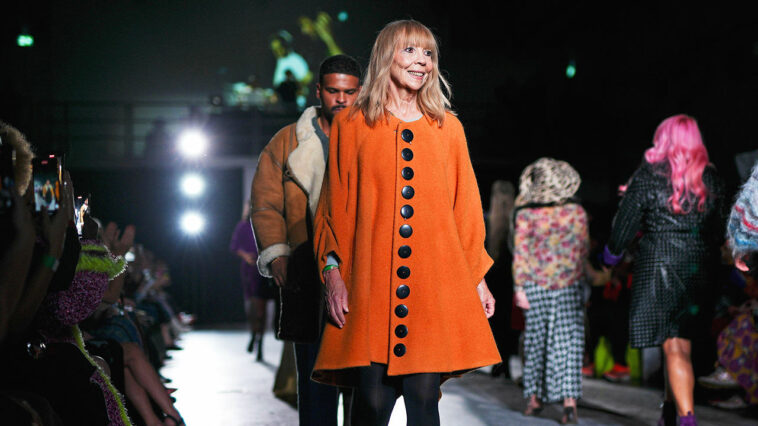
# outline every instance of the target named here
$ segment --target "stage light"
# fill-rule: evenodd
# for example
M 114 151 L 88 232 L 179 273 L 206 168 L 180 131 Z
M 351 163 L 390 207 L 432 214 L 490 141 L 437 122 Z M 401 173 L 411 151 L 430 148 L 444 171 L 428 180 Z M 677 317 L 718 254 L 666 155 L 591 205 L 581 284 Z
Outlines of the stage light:
M 181 180 L 180 185 L 182 192 L 187 196 L 191 198 L 195 198 L 203 193 L 205 188 L 205 181 L 201 175 L 194 173 L 188 173 L 183 176 Z
M 189 211 L 184 213 L 180 220 L 180 226 L 182 230 L 185 234 L 192 235 L 196 235 L 202 232 L 205 226 L 205 218 L 200 214 L 194 211 Z
M 17 46 L 20 47 L 32 47 L 34 43 L 34 39 L 32 35 L 25 33 L 23 33 L 18 35 L 17 40 Z
M 347 12 L 343 10 L 338 13 L 337 17 L 340 22 L 344 22 L 347 21 L 348 17 L 348 13 Z
M 576 74 L 576 65 L 574 60 L 570 60 L 567 66 L 565 71 L 566 75 L 567 78 L 572 79 Z
M 195 158 L 204 154 L 208 146 L 208 140 L 206 135 L 202 131 L 195 129 L 188 129 L 180 134 L 178 141 L 178 148 L 181 153 L 190 158 Z

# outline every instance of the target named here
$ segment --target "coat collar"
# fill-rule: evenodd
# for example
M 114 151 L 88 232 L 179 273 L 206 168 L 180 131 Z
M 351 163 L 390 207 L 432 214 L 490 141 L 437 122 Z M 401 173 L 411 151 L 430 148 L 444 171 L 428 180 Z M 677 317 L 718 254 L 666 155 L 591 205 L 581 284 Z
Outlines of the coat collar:
M 313 126 L 312 120 L 320 112 L 317 107 L 313 106 L 306 109 L 297 121 L 295 131 L 297 146 L 288 157 L 287 164 L 294 177 L 307 194 L 311 214 L 314 214 L 318 203 L 325 169 L 325 164 L 322 144 Z

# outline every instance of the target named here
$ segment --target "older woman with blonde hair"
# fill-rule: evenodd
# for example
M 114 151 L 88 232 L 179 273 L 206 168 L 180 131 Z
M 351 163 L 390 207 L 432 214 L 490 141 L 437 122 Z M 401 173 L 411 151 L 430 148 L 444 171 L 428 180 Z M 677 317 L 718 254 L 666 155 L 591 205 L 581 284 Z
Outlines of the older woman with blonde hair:
M 462 126 L 450 109 L 449 85 L 439 72 L 437 42 L 429 29 L 413 20 L 391 22 L 377 35 L 361 94 L 352 108 L 335 116 L 331 132 L 329 162 L 314 223 L 316 254 L 324 279 L 330 323 L 326 327 L 312 378 L 325 383 L 355 387 L 352 424 L 387 425 L 397 397 L 403 395 L 409 425 L 440 425 L 438 402 L 440 383 L 451 376 L 501 361 L 487 321 L 494 312 L 494 301 L 483 278 L 492 263 L 484 248 L 485 231 L 481 202 Z
M 524 394 L 529 401 L 524 415 L 538 415 L 544 403 L 563 401 L 564 411 L 561 423 L 577 423 L 576 401 L 581 395 L 581 371 L 584 343 L 584 330 L 581 282 L 584 278 L 584 264 L 588 255 L 589 237 L 586 212 L 574 197 L 581 183 L 579 175 L 568 163 L 548 158 L 541 158 L 526 168 L 521 174 L 514 221 L 514 296 L 516 304 L 526 311 L 525 341 Z

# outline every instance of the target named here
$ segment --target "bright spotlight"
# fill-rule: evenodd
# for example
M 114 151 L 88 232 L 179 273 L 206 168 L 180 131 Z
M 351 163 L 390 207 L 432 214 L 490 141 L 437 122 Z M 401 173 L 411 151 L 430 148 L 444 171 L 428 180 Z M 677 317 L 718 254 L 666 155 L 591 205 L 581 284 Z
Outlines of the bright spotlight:
M 205 220 L 203 216 L 198 213 L 194 211 L 189 211 L 182 216 L 180 220 L 180 226 L 183 232 L 189 235 L 196 235 L 202 232 L 204 228 L 205 224 Z
M 180 185 L 182 192 L 187 196 L 191 198 L 195 198 L 203 193 L 205 188 L 205 181 L 202 176 L 194 173 L 188 173 L 183 176 L 181 180 Z
M 208 140 L 206 135 L 202 131 L 195 129 L 188 129 L 181 133 L 178 140 L 178 148 L 181 153 L 188 157 L 195 158 L 204 154 L 208 146 Z
M 26 33 L 22 33 L 17 36 L 17 46 L 20 47 L 32 47 L 34 44 L 34 37 L 31 35 Z

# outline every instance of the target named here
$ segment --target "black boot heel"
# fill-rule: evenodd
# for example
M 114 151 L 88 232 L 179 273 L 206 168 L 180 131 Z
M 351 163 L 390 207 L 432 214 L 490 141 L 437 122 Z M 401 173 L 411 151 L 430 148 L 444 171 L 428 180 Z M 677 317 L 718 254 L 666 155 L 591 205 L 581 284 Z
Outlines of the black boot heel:
M 661 416 L 658 421 L 657 426 L 677 426 L 677 413 L 675 403 L 671 401 L 664 401 L 662 405 L 662 412 Z
M 261 333 L 262 334 L 258 336 L 257 355 L 256 360 L 260 362 L 261 361 L 263 360 L 263 334 Z
M 251 336 L 251 338 L 247 347 L 247 351 L 248 353 L 252 353 L 254 348 L 254 345 L 257 339 L 256 334 L 254 331 Z

